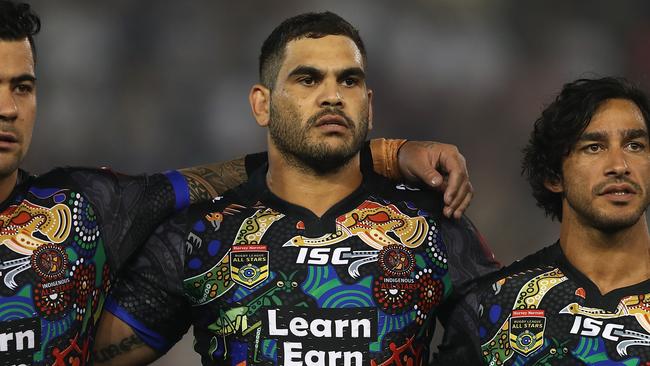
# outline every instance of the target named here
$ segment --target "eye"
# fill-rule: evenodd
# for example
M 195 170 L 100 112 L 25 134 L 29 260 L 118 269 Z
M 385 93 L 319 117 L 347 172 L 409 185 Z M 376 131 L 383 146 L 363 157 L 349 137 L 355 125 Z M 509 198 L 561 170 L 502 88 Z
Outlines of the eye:
M 27 94 L 31 94 L 33 92 L 34 88 L 32 85 L 28 84 L 19 84 L 13 89 L 17 92 L 16 93 L 23 95 Z
M 359 84 L 359 80 L 358 79 L 349 77 L 349 78 L 344 79 L 342 82 L 343 85 L 347 87 L 353 87 Z
M 282 281 L 277 281 L 276 286 L 279 288 L 283 288 L 284 286 L 284 282 Z
M 604 150 L 604 147 L 600 144 L 590 144 L 586 146 L 582 149 L 588 153 L 596 153 L 600 152 Z
M 299 79 L 298 81 L 301 85 L 308 86 L 312 86 L 316 84 L 316 80 L 314 78 L 307 76 Z
M 643 151 L 645 148 L 644 144 L 643 144 L 639 142 L 630 142 L 627 146 L 628 150 L 635 152 Z

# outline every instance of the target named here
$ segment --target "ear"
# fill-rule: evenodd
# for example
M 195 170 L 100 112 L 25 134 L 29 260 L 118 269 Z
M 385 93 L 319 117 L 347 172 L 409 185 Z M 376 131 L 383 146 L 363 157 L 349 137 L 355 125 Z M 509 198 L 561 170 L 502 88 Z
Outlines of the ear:
M 545 187 L 550 191 L 556 193 L 560 193 L 564 191 L 562 179 L 558 177 L 554 178 L 549 178 L 545 179 L 544 184 Z
M 368 129 L 372 131 L 373 125 L 373 108 L 372 103 L 373 91 L 369 89 L 367 92 L 368 100 Z
M 257 122 L 260 126 L 264 127 L 268 126 L 270 119 L 270 95 L 271 91 L 263 85 L 259 84 L 255 84 L 251 89 L 249 96 L 249 103 L 250 103 L 253 115 Z

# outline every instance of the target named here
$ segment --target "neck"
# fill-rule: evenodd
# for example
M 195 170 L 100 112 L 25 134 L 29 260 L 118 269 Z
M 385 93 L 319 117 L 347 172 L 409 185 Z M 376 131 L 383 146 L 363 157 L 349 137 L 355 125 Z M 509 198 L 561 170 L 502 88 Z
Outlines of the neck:
M 18 175 L 18 170 L 14 170 L 13 172 L 6 176 L 0 176 L 0 202 L 4 202 L 10 195 L 14 188 L 16 184 Z
M 268 149 L 269 167 L 266 178 L 269 189 L 277 196 L 288 202 L 308 209 L 320 217 L 330 208 L 357 189 L 363 179 L 360 168 L 360 159 L 358 154 L 338 170 L 324 175 L 318 174 L 308 167 L 297 166 L 296 162 L 289 162 L 271 142 Z
M 637 223 L 630 227 L 614 232 L 606 232 L 592 227 L 588 227 L 574 218 L 570 217 L 563 219 L 561 227 L 560 244 L 569 262 L 596 284 L 602 295 L 616 289 L 637 284 L 650 278 L 650 238 L 644 213 Z M 635 263 L 634 267 L 630 263 Z

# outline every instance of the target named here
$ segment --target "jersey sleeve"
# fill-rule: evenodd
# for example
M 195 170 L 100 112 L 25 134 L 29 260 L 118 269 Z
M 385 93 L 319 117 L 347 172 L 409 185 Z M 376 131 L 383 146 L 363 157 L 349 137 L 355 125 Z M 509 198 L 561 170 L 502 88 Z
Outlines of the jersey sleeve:
M 185 298 L 183 289 L 185 226 L 182 214 L 173 218 L 159 226 L 144 245 L 135 254 L 125 267 L 116 281 L 106 303 L 106 309 L 131 327 L 143 342 L 160 353 L 164 353 L 186 333 L 191 323 L 189 304 Z
M 161 222 L 176 211 L 189 205 L 189 196 L 188 187 L 182 175 L 175 171 L 162 174 L 132 176 L 124 175 L 105 169 L 78 169 L 71 171 L 71 175 L 91 202 L 94 212 L 98 216 L 108 260 L 114 271 L 118 271 L 129 257 L 148 237 Z
M 449 271 L 454 292 L 458 295 L 467 284 L 476 279 L 500 268 L 502 266 L 496 260 L 481 234 L 467 217 L 463 216 L 460 220 L 455 220 L 443 219 L 441 229 L 448 256 Z
M 445 331 L 441 344 L 438 345 L 438 352 L 434 357 L 434 365 L 483 365 L 483 360 L 481 352 L 480 335 L 480 313 L 479 309 L 480 299 L 480 292 L 475 291 L 469 291 L 455 301 L 450 301 L 445 308 L 441 309 L 441 321 Z

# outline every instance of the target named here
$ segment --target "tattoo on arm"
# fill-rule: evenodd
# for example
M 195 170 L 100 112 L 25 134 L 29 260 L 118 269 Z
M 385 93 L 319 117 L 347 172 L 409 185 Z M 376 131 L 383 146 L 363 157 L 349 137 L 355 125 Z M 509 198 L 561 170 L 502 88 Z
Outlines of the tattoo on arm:
M 94 349 L 93 359 L 95 363 L 103 363 L 108 362 L 117 357 L 121 355 L 125 355 L 135 349 L 145 346 L 145 344 L 141 341 L 137 335 L 133 334 L 124 338 L 117 343 L 110 344 L 100 349 Z
M 246 181 L 247 177 L 244 158 L 239 158 L 228 162 L 216 163 L 194 167 L 181 169 L 179 170 L 185 177 L 188 183 L 190 190 L 190 199 L 192 203 L 210 199 Z

